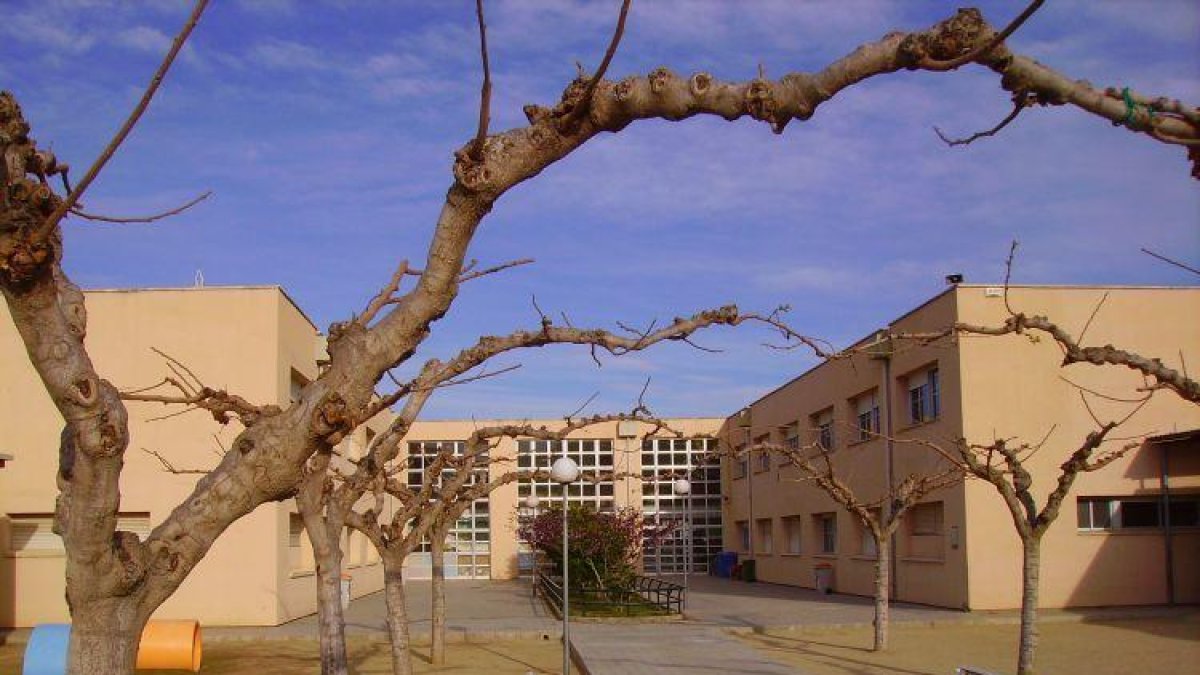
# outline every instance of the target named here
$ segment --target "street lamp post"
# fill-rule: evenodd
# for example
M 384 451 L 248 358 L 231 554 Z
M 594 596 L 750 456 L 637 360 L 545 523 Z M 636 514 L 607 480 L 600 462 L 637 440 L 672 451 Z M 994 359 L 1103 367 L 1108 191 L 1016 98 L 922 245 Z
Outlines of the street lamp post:
M 568 534 L 568 485 L 578 479 L 580 472 L 578 465 L 565 454 L 553 463 L 550 474 L 552 480 L 560 484 L 562 489 L 562 560 L 563 574 L 562 597 L 563 646 L 563 675 L 569 675 L 570 671 L 569 593 L 569 557 Z
M 688 582 L 690 572 L 692 553 L 692 531 L 690 513 L 690 482 L 685 478 L 678 478 L 673 485 L 674 494 L 683 498 L 684 518 L 685 528 L 684 539 L 685 551 L 683 583 L 684 593 L 680 609 L 686 609 L 687 605 Z
M 531 564 L 531 586 L 532 592 L 535 597 L 537 592 L 538 572 L 538 551 L 537 547 L 531 544 L 530 546 Z M 535 494 L 530 493 L 524 500 L 524 505 L 531 510 L 531 528 L 536 527 L 537 508 L 540 502 L 539 497 Z

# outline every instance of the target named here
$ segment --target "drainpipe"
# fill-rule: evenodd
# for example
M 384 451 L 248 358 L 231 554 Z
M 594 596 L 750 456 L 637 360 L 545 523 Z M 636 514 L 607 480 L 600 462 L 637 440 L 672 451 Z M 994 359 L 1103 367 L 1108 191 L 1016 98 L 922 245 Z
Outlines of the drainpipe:
M 879 356 L 883 362 L 883 381 L 881 389 L 883 402 L 885 443 L 886 475 L 889 495 L 895 487 L 893 398 L 891 370 L 891 338 L 887 339 L 886 350 Z M 894 531 L 890 536 L 891 554 L 889 560 L 890 592 L 892 599 L 896 599 L 898 595 L 898 554 L 897 537 Z M 887 506 L 889 518 L 893 508 L 892 501 L 888 500 Z
M 753 559 L 755 555 L 755 537 L 756 521 L 754 515 L 754 502 L 753 498 L 754 488 L 754 470 L 752 453 L 747 453 L 747 474 L 746 478 L 747 482 L 748 504 L 749 513 L 748 520 L 749 545 L 748 558 Z M 751 447 L 751 440 L 752 432 L 751 427 L 746 426 L 746 442 L 747 448 Z
M 1175 605 L 1175 587 L 1173 573 L 1174 569 L 1173 562 L 1173 535 L 1170 517 L 1169 455 L 1170 443 L 1161 443 L 1160 473 L 1161 489 L 1160 499 L 1164 525 L 1165 567 L 1165 576 L 1168 605 Z

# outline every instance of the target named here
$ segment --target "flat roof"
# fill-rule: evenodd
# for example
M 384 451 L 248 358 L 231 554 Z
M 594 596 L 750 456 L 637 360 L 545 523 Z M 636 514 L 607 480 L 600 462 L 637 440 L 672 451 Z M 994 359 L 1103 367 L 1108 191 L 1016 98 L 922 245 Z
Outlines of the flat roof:
M 206 285 L 204 286 L 169 287 L 119 288 L 92 288 L 84 289 L 84 293 L 141 293 L 176 292 L 231 291 L 262 291 L 267 290 L 279 292 L 318 334 L 324 334 L 321 330 L 282 286 L 276 285 Z

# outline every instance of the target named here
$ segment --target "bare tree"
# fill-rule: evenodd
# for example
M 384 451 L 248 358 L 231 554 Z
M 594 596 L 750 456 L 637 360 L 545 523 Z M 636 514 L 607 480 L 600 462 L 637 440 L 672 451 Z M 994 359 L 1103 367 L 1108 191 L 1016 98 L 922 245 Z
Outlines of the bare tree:
M 364 534 L 378 550 L 384 565 L 385 591 L 394 673 L 411 673 L 409 628 L 403 590 L 403 566 L 406 559 L 425 541 L 429 542 L 435 570 L 433 600 L 433 651 L 438 661 L 444 661 L 445 623 L 444 578 L 436 574 L 447 536 L 452 526 L 471 504 L 503 486 L 518 480 L 549 477 L 545 470 L 496 472 L 488 470 L 505 460 L 492 457 L 493 440 L 503 437 L 517 437 L 544 440 L 560 440 L 583 428 L 611 421 L 637 421 L 650 426 L 649 434 L 668 427 L 662 421 L 637 410 L 632 414 L 596 416 L 567 421 L 556 430 L 530 424 L 511 424 L 478 428 L 457 451 L 452 445 L 441 448 L 422 472 L 420 485 L 397 479 L 397 475 L 408 474 L 406 464 L 392 469 L 376 479 L 376 499 L 367 510 L 346 512 L 344 522 Z M 379 519 L 384 509 L 380 498 L 386 493 L 395 498 L 400 505 L 389 518 Z M 597 481 L 612 480 L 617 474 L 588 472 L 581 475 L 581 480 Z M 330 630 L 341 630 L 341 626 L 331 622 Z
M 374 388 L 390 370 L 410 359 L 436 322 L 451 309 L 461 283 L 472 275 L 464 260 L 475 231 L 500 196 L 604 132 L 618 132 L 635 121 L 713 115 L 733 120 L 747 115 L 781 132 L 791 120 L 807 120 L 824 101 L 868 78 L 904 70 L 950 71 L 971 62 L 995 72 L 1002 87 L 1025 105 L 1069 105 L 1159 142 L 1188 146 L 1190 159 L 1199 163 L 1200 112 L 1168 98 L 1091 86 L 1011 51 L 977 10 L 964 10 L 922 31 L 892 33 L 859 47 L 820 71 L 726 83 L 702 72 L 683 78 L 664 68 L 616 82 L 581 73 L 553 106 L 526 106 L 529 125 L 495 134 L 486 131 L 490 87 L 484 87 L 480 129 L 456 154 L 452 182 L 435 225 L 423 270 L 402 270 L 417 279 L 413 287 L 397 297 L 392 291 L 378 295 L 365 314 L 330 328 L 328 367 L 285 409 L 237 405 L 230 411 L 246 425 L 222 460 L 144 540 L 116 529 L 120 478 L 129 432 L 121 393 L 98 373 L 84 346 L 87 323 L 82 294 L 63 271 L 61 219 L 76 207 L 85 190 L 134 127 L 207 4 L 200 0 L 132 114 L 82 180 L 64 198 L 54 193 L 46 177 L 66 172 L 49 153 L 38 149 L 14 96 L 0 93 L 0 154 L 4 155 L 0 209 L 0 286 L 33 365 L 65 421 L 60 443 L 59 498 L 55 521 L 66 547 L 67 593 L 73 619 L 68 668 L 73 673 L 131 673 L 138 639 L 146 620 L 183 582 L 224 530 L 263 503 L 292 497 L 301 483 L 309 459 L 329 452 L 345 435 L 374 414 Z M 729 307 L 694 315 L 644 337 L 597 336 L 544 322 L 542 329 L 515 339 L 533 346 L 565 341 L 615 353 L 643 347 L 648 340 L 684 340 L 701 327 L 742 324 L 751 317 Z M 228 409 L 230 393 L 204 390 L 188 402 L 206 409 Z M 608 51 L 617 49 L 620 28 Z
M 1062 505 L 1079 474 L 1099 470 L 1139 446 L 1142 442 L 1126 442 L 1114 449 L 1101 450 L 1109 434 L 1140 409 L 1140 404 L 1125 419 L 1098 423 L 1098 428 L 1090 433 L 1061 466 L 1053 489 L 1039 508 L 1034 492 L 1034 477 L 1027 467 L 1028 460 L 1048 442 L 1047 438 L 1036 444 L 1015 442 L 1011 439 L 999 439 L 989 444 L 959 443 L 955 457 L 964 471 L 993 485 L 1008 509 L 1022 545 L 1022 590 L 1019 645 L 1017 669 L 1018 675 L 1032 675 L 1038 637 L 1037 622 L 1042 537 L 1058 516 Z
M 927 471 L 909 473 L 887 488 L 884 493 L 863 498 L 855 490 L 845 473 L 849 459 L 845 452 L 839 453 L 816 442 L 798 447 L 773 444 L 760 444 L 729 452 L 736 457 L 755 452 L 765 452 L 777 455 L 799 471 L 800 481 L 813 484 L 854 517 L 871 537 L 875 546 L 874 621 L 873 650 L 885 650 L 888 645 L 890 574 L 892 554 L 891 540 L 909 510 L 930 494 L 961 482 L 964 475 L 956 463 L 947 463 L 931 452 L 932 463 Z

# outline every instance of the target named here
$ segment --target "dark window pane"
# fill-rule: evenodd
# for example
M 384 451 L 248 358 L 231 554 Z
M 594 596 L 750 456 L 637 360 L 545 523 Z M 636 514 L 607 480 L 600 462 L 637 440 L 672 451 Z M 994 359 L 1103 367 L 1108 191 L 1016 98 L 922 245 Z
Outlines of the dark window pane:
M 1195 527 L 1200 526 L 1200 500 L 1183 498 L 1173 498 L 1169 506 L 1170 522 L 1172 527 Z
M 1125 528 L 1148 527 L 1159 527 L 1159 510 L 1157 502 L 1129 501 L 1120 501 L 1121 525 Z

